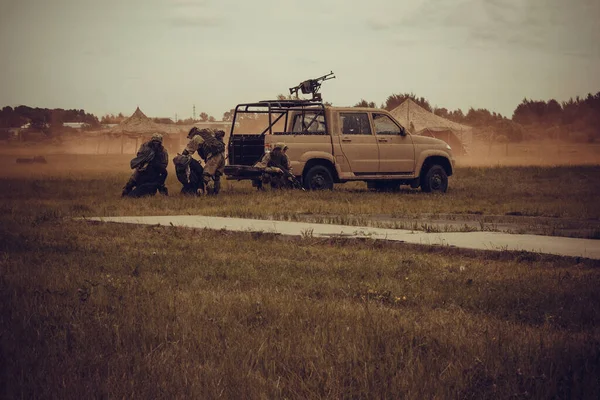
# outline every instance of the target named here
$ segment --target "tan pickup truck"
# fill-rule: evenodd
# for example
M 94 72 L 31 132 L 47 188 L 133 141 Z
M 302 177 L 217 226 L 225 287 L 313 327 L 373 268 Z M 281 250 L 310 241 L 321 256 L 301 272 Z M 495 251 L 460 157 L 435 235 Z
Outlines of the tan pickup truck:
M 333 189 L 335 183 L 354 181 L 365 181 L 370 189 L 381 190 L 395 189 L 402 185 L 409 185 L 414 188 L 420 187 L 424 192 L 446 192 L 448 185 L 448 177 L 453 174 L 454 162 L 450 146 L 440 140 L 428 137 L 412 135 L 385 110 L 368 108 L 326 106 L 317 101 L 301 100 L 275 100 L 238 105 L 235 110 L 234 119 L 228 145 L 228 165 L 224 171 L 229 179 L 257 179 L 258 171 L 251 167 L 277 142 L 284 142 L 289 148 L 287 154 L 290 159 L 294 174 L 307 190 Z

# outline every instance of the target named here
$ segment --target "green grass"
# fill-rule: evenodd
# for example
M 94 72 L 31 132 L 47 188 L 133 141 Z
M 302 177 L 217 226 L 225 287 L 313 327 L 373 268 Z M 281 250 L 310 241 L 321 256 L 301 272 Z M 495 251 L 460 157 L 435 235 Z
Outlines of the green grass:
M 597 219 L 599 205 L 590 200 L 597 189 L 582 182 L 599 180 L 597 167 L 550 169 L 463 169 L 451 181 L 453 188 L 447 196 L 430 196 L 416 192 L 373 194 L 356 185 L 329 193 L 255 193 L 247 184 L 234 184 L 219 198 L 158 197 L 133 201 L 117 198 L 126 174 L 13 178 L 0 180 L 0 322 L 1 396 L 8 398 L 435 398 L 598 398 L 600 394 L 600 264 L 596 261 L 522 253 L 462 251 L 450 248 L 384 244 L 366 239 L 361 241 L 316 239 L 307 231 L 298 241 L 267 234 L 233 233 L 162 227 L 76 222 L 71 218 L 83 215 L 200 214 L 293 218 L 296 212 L 334 215 L 335 209 L 365 218 L 393 207 L 411 212 L 469 212 L 481 217 L 503 209 Z M 551 176 L 570 177 L 571 192 L 558 189 Z M 502 195 L 503 184 L 513 206 L 489 197 Z M 542 193 L 537 204 L 527 193 Z M 519 176 L 522 185 L 507 185 Z

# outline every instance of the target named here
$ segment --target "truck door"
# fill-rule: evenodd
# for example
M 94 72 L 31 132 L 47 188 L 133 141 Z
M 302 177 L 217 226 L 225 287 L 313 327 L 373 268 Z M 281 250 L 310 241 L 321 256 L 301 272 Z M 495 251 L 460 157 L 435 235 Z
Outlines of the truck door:
M 339 112 L 339 121 L 340 133 L 339 137 L 341 149 L 349 164 L 354 174 L 376 174 L 379 169 L 379 153 L 377 139 L 372 132 L 367 112 Z
M 379 173 L 383 174 L 414 173 L 415 163 L 414 146 L 410 135 L 406 134 L 402 135 L 403 131 L 388 115 L 380 113 L 372 113 L 373 124 L 379 149 Z

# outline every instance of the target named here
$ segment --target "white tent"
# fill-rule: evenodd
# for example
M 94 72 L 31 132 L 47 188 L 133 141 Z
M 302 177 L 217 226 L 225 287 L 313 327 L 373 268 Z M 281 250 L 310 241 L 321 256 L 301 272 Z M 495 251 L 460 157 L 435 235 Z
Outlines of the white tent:
M 411 131 L 411 133 L 437 137 L 448 142 L 447 138 L 454 136 L 460 141 L 465 152 L 472 142 L 472 128 L 446 119 L 436 115 L 426 110 L 411 99 L 407 99 L 401 104 L 390 112 L 403 126 Z M 448 143 L 452 146 L 454 144 Z

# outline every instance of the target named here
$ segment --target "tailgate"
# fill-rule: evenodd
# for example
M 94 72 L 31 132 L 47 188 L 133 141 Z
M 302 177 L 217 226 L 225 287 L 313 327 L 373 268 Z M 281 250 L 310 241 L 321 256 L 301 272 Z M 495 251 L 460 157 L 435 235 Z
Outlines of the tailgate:
M 264 150 L 265 136 L 254 134 L 237 134 L 231 136 L 228 145 L 228 162 L 224 172 L 226 176 L 236 179 L 251 179 L 261 175 L 253 166 L 264 156 Z
M 264 151 L 265 135 L 252 135 L 248 134 L 246 135 L 235 135 L 231 136 L 228 146 L 228 159 L 230 165 L 247 165 L 252 166 L 262 158 Z

